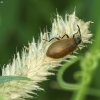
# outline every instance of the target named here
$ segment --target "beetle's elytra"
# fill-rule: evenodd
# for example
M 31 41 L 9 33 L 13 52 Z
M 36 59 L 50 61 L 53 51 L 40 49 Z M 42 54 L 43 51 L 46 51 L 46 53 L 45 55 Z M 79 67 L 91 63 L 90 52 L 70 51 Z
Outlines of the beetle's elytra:
M 55 42 L 50 45 L 46 53 L 46 54 L 48 57 L 58 59 L 63 57 L 67 55 L 72 53 L 72 52 L 78 48 L 78 46 L 82 41 L 81 37 L 80 30 L 79 26 L 77 24 L 78 28 L 78 32 L 73 35 L 73 37 L 69 38 L 70 37 L 69 36 L 65 34 L 62 38 L 61 39 L 54 37 L 59 40 Z M 63 39 L 64 36 L 67 36 L 68 38 L 67 39 Z M 49 40 L 50 41 L 53 39 Z

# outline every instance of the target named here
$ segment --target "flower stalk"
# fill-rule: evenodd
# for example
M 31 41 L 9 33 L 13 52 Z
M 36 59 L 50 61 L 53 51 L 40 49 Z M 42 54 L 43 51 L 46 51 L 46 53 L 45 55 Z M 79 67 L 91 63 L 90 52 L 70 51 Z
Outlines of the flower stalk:
M 21 56 L 18 51 L 17 56 L 17 57 L 14 56 L 12 63 L 10 63 L 3 67 L 2 72 L 2 76 L 24 76 L 29 78 L 33 81 L 23 80 L 17 80 L 8 82 L 1 84 L 0 85 L 0 94 L 3 94 L 6 99 L 4 100 L 25 100 L 25 98 L 32 98 L 32 95 L 29 94 L 36 94 L 32 91 L 35 90 L 44 90 L 37 84 L 40 82 L 47 80 L 47 76 L 52 75 L 55 73 L 51 72 L 50 71 L 59 66 L 63 66 L 60 63 L 63 61 L 65 61 L 66 63 L 67 59 L 65 58 L 73 58 L 77 57 L 72 54 L 66 55 L 65 57 L 57 59 L 47 57 L 46 52 L 49 46 L 56 41 L 58 40 L 54 39 L 52 41 L 48 42 L 45 40 L 49 40 L 55 37 L 59 38 L 66 34 L 70 37 L 69 38 L 73 37 L 73 36 L 77 31 L 77 25 L 80 27 L 82 42 L 81 44 L 78 45 L 81 50 L 84 46 L 84 44 L 83 43 L 92 43 L 89 39 L 93 36 L 92 35 L 88 29 L 91 22 L 92 21 L 84 22 L 75 16 L 75 12 L 72 12 L 74 13 L 70 15 L 66 14 L 65 16 L 65 20 L 58 14 L 57 13 L 57 17 L 52 24 L 52 27 L 50 32 L 47 31 L 43 33 L 41 31 L 40 36 L 40 40 L 39 38 L 37 45 L 35 42 L 34 37 L 33 40 L 29 45 L 28 49 L 23 48 Z M 76 51 L 76 50 L 72 52 L 75 53 Z M 68 37 L 63 37 L 65 38 L 67 38 Z

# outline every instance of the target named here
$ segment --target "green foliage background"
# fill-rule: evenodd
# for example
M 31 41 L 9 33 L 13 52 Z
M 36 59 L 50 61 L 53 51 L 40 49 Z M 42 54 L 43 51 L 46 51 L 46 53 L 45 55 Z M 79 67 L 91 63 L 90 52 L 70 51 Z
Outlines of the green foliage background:
M 97 48 L 100 52 L 100 0 L 54 0 L 0 0 L 0 61 L 1 66 L 0 66 L 2 69 L 3 64 L 6 64 L 12 61 L 13 55 L 14 53 L 15 55 L 17 51 L 20 51 L 21 52 L 23 45 L 28 46 L 28 41 L 31 42 L 33 37 L 33 35 L 37 42 L 37 39 L 41 30 L 43 31 L 46 26 L 50 32 L 52 16 L 55 13 L 57 8 L 58 13 L 64 17 L 64 16 L 66 12 L 70 14 L 74 11 L 75 7 L 76 9 L 76 16 L 85 21 L 89 21 L 90 20 L 94 22 L 94 24 L 91 24 L 91 25 L 90 29 L 94 36 L 93 37 L 94 41 L 93 44 L 88 46 L 88 48 L 84 49 L 81 53 L 84 55 L 86 51 L 91 50 L 89 51 L 94 52 Z M 45 93 L 44 91 L 36 91 L 36 92 L 38 95 L 39 96 L 35 96 L 34 100 L 71 100 L 73 92 L 73 91 L 64 90 L 60 89 L 59 85 L 57 88 L 57 82 L 55 85 L 54 82 L 56 82 L 56 76 L 49 76 L 51 77 L 47 77 L 51 80 L 41 83 L 41 87 L 45 89 Z M 77 70 L 79 70 L 79 64 L 77 63 L 75 63 L 73 67 L 69 68 L 68 71 L 65 71 L 64 76 L 65 81 L 74 83 L 75 81 L 72 76 L 73 76 L 73 73 Z M 99 63 L 98 66 L 94 75 L 93 76 L 92 81 L 90 85 L 91 87 L 99 89 L 100 87 L 100 72 Z M 100 100 L 100 96 L 98 97 L 96 96 L 86 95 L 86 98 L 83 100 Z M 1 1 L 3 2 L 2 4 Z M 29 99 L 32 100 L 34 99 Z

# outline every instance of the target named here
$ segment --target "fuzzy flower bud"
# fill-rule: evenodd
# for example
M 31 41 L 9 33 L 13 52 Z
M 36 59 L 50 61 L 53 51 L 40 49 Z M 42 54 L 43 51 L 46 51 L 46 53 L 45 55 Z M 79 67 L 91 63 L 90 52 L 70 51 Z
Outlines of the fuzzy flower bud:
M 47 50 L 50 45 L 56 41 L 59 41 L 55 39 L 51 40 L 53 41 L 48 42 L 45 40 L 49 40 L 55 37 L 60 38 L 58 37 L 62 37 L 66 34 L 70 37 L 69 38 L 73 37 L 74 34 L 77 33 L 78 29 L 77 24 L 80 28 L 81 35 L 82 41 L 82 43 L 78 45 L 79 48 L 83 48 L 84 46 L 83 42 L 84 43 L 92 43 L 89 40 L 92 36 L 88 29 L 90 23 L 91 23 L 90 21 L 86 22 L 84 22 L 76 17 L 75 14 L 75 12 L 72 12 L 74 13 L 70 15 L 66 14 L 65 16 L 65 20 L 61 19 L 63 18 L 57 14 L 57 17 L 52 24 L 52 27 L 50 32 L 47 32 L 47 31 L 43 33 L 41 31 L 40 36 L 40 40 L 39 38 L 37 45 L 35 42 L 33 37 L 33 39 L 32 43 L 29 43 L 28 51 L 24 48 L 22 51 L 21 57 L 18 51 L 16 59 L 14 56 L 13 61 L 13 62 L 6 65 L 2 70 L 2 76 L 23 76 L 30 78 L 32 81 L 23 80 L 13 81 L 7 82 L 3 84 L 0 84 L 0 94 L 4 94 L 3 95 L 6 99 L 7 100 L 25 100 L 25 98 L 28 98 L 33 97 L 29 94 L 36 94 L 32 91 L 35 90 L 42 90 L 42 88 L 37 84 L 40 82 L 47 80 L 47 76 L 49 75 L 53 75 L 53 73 L 48 71 L 54 70 L 52 69 L 56 68 L 54 67 L 61 66 L 60 62 L 68 60 L 65 58 L 74 58 L 75 56 L 71 54 L 65 56 L 65 57 L 57 59 L 51 58 L 46 55 Z M 63 37 L 65 38 L 67 39 L 67 37 Z M 74 50 L 73 53 L 75 52 Z

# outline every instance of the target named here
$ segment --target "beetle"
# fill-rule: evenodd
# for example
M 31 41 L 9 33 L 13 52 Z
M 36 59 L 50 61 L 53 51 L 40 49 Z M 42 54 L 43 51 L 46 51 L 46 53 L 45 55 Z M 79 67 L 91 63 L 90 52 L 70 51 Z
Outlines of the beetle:
M 69 54 L 74 53 L 72 52 L 78 48 L 79 49 L 78 45 L 82 42 L 81 34 L 80 29 L 80 28 L 77 24 L 78 29 L 77 33 L 74 34 L 73 37 L 70 38 L 66 33 L 63 37 L 59 38 L 55 37 L 50 40 L 49 41 L 49 42 L 54 39 L 54 38 L 58 40 L 58 41 L 55 42 L 50 45 L 47 50 L 46 55 L 51 58 L 58 59 L 68 55 Z M 67 39 L 64 39 L 65 36 L 67 36 Z

